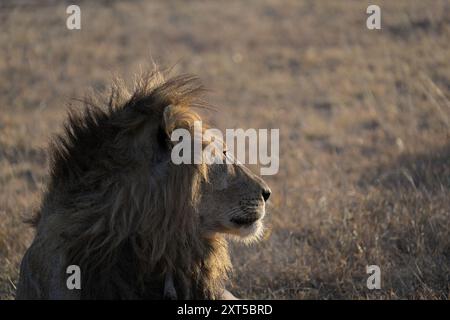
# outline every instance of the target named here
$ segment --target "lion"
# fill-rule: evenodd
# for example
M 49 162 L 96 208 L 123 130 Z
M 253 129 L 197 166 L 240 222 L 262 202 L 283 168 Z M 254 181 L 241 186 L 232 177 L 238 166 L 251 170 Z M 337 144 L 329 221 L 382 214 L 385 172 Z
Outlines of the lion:
M 128 91 L 122 81 L 114 83 L 109 101 L 100 102 L 93 98 L 86 99 L 84 111 L 80 112 L 72 109 L 64 126 L 64 132 L 53 139 L 50 148 L 50 168 L 49 181 L 39 209 L 31 221 L 36 231 L 34 240 L 22 259 L 16 299 L 220 299 L 234 297 L 225 289 L 232 267 L 227 245 L 229 238 L 239 238 L 246 242 L 257 241 L 262 234 L 265 205 L 271 192 L 267 184 L 242 164 L 174 164 L 171 160 L 171 150 L 174 145 L 170 138 L 172 131 L 181 127 L 192 132 L 193 122 L 201 119 L 195 108 L 208 106 L 202 99 L 204 88 L 196 77 L 188 75 L 176 76 L 165 80 L 166 73 L 155 70 L 139 78 L 133 91 Z M 73 265 L 78 266 L 81 273 L 81 288 L 69 288 L 67 268 Z

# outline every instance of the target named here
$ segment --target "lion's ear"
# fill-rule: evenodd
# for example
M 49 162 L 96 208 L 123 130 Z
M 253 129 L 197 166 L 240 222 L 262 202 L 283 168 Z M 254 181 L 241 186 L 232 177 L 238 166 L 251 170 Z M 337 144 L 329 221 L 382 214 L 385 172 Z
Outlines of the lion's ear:
M 171 137 L 173 132 L 177 127 L 177 112 L 179 108 L 178 108 L 174 105 L 170 104 L 164 108 L 163 115 L 162 124 L 164 139 L 170 149 L 177 143 L 173 141 L 172 142 Z
M 189 134 L 193 128 L 196 121 L 202 121 L 199 115 L 191 110 L 187 107 L 182 105 L 176 105 L 170 104 L 164 108 L 163 114 L 162 125 L 165 135 L 170 139 L 175 129 L 184 129 L 183 132 Z
M 175 107 L 171 104 L 164 108 L 163 115 L 163 126 L 165 130 L 167 135 L 170 136 L 170 135 L 173 130 L 174 123 L 172 114 Z

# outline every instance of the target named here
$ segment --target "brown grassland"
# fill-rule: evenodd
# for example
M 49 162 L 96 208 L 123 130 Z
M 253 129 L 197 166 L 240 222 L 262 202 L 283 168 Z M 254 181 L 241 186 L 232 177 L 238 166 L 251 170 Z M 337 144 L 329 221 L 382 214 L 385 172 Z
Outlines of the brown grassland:
M 131 80 L 134 73 L 151 65 L 151 60 L 166 66 L 174 65 L 172 74 L 195 73 L 211 91 L 207 97 L 218 111 L 206 113 L 217 128 L 280 128 L 280 169 L 277 175 L 264 177 L 273 190 L 267 223 L 269 230 L 263 242 L 247 247 L 233 244 L 232 255 L 235 269 L 230 290 L 239 297 L 270 299 L 450 299 L 450 3 L 446 1 L 377 1 L 382 10 L 382 30 L 369 31 L 366 27 L 368 1 L 299 1 L 295 0 L 229 1 L 78 1 L 82 11 L 82 30 L 66 30 L 66 1 L 20 1 L 0 2 L 0 299 L 13 299 L 20 260 L 34 233 L 22 220 L 38 207 L 47 178 L 47 146 L 50 138 L 61 129 L 68 106 L 78 106 L 77 98 L 83 98 L 92 87 L 95 92 L 106 92 L 115 74 Z M 373 264 L 381 267 L 381 290 L 367 290 L 366 266 Z

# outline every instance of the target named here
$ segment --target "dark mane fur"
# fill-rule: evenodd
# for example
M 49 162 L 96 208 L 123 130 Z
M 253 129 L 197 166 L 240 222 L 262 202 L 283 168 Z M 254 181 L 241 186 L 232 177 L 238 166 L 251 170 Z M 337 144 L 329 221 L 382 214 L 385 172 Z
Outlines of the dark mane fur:
M 173 165 L 170 161 L 170 145 L 169 136 L 172 129 L 181 127 L 192 131 L 193 121 L 201 118 L 192 110 L 192 106 L 205 106 L 200 97 L 203 90 L 196 78 L 189 76 L 180 76 L 165 81 L 161 73 L 156 71 L 139 78 L 133 92 L 129 93 L 120 81 L 114 85 L 109 101 L 103 104 L 93 99 L 87 99 L 84 112 L 70 111 L 63 134 L 54 139 L 51 148 L 51 163 L 50 182 L 39 213 L 35 218 L 38 235 L 43 237 L 65 256 L 67 263 L 79 265 L 82 271 L 82 283 L 81 298 L 161 298 L 164 275 L 168 272 L 173 273 L 177 290 L 186 298 L 217 298 L 221 295 L 230 265 L 226 243 L 221 237 L 206 240 L 200 236 L 196 204 L 201 196 L 199 189 L 200 182 L 207 180 L 208 170 L 204 165 Z M 177 107 L 164 122 L 164 110 L 169 104 Z

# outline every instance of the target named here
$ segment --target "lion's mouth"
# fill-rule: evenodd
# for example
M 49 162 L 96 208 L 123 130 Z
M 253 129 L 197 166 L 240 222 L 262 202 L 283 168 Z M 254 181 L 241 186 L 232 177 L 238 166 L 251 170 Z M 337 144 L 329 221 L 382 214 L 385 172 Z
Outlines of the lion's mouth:
M 244 217 L 237 217 L 231 218 L 231 222 L 237 225 L 242 226 L 248 226 L 259 220 L 259 216 L 254 215 L 256 216 Z

